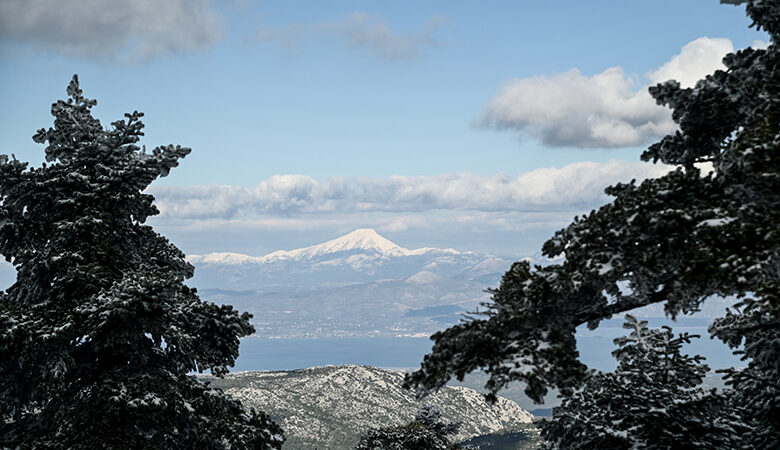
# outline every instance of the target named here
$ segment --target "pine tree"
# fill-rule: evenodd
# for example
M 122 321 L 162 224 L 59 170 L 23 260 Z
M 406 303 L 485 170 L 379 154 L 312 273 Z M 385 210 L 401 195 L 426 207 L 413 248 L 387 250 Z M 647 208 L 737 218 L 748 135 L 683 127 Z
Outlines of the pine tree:
M 605 373 L 594 371 L 589 372 L 582 387 L 553 410 L 553 417 L 541 424 L 542 436 L 549 441 L 549 448 L 591 449 L 595 448 L 628 449 L 632 448 L 683 449 L 737 448 L 744 428 L 739 417 L 730 417 L 725 397 L 713 390 L 707 391 L 702 386 L 703 377 L 709 370 L 699 355 L 691 357 L 681 353 L 682 345 L 697 336 L 684 333 L 675 338 L 670 328 L 649 329 L 646 322 L 627 315 L 624 327 L 631 330 L 630 336 L 614 339 L 619 348 L 612 353 L 620 363 L 614 372 Z
M 68 448 L 280 448 L 283 440 L 281 429 L 263 413 L 245 410 L 240 404 L 188 374 L 209 369 L 214 375 L 223 375 L 238 355 L 239 337 L 253 333 L 247 313 L 240 314 L 231 307 L 204 302 L 183 282 L 194 273 L 181 251 L 143 222 L 157 211 L 151 195 L 142 193 L 154 179 L 167 175 L 191 149 L 170 145 L 147 152 L 136 145 L 143 134 L 142 113 L 132 112 L 106 129 L 90 114 L 97 101 L 85 98 L 75 75 L 67 88 L 68 100 L 53 104 L 54 128 L 39 130 L 33 139 L 46 145 L 46 163 L 38 168 L 0 154 L 0 252 L 17 270 L 17 281 L 5 292 L 0 292 L 0 446 Z
M 564 263 L 541 267 L 518 261 L 505 274 L 485 312 L 433 336 L 434 346 L 418 371 L 407 377 L 407 386 L 416 387 L 423 393 L 443 386 L 451 376 L 459 378 L 479 368 L 491 375 L 486 387 L 494 394 L 512 380 L 526 383 L 526 394 L 538 402 L 553 385 L 568 396 L 581 384 L 588 370 L 577 358 L 575 327 L 584 324 L 594 330 L 601 320 L 648 304 L 663 303 L 668 316 L 694 313 L 707 298 L 734 296 L 741 300 L 735 311 L 712 325 L 710 333 L 732 346 L 745 345 L 744 354 L 748 369 L 730 376 L 729 381 L 743 410 L 753 408 L 749 415 L 753 431 L 744 436 L 746 445 L 761 448 L 780 447 L 780 365 L 780 174 L 780 48 L 780 0 L 747 0 L 746 10 L 755 27 L 768 33 L 771 41 L 767 49 L 743 49 L 722 59 L 726 67 L 699 81 L 694 88 L 683 88 L 673 80 L 649 89 L 659 104 L 669 105 L 680 130 L 648 148 L 641 159 L 676 166 L 675 170 L 658 178 L 616 185 L 605 189 L 614 201 L 574 221 L 542 246 L 545 257 L 565 256 Z
M 461 447 L 449 441 L 451 436 L 458 432 L 459 424 L 455 423 L 442 421 L 439 409 L 433 405 L 425 404 L 420 407 L 413 421 L 406 425 L 369 430 L 366 434 L 363 435 L 356 446 L 356 450 L 453 450 Z

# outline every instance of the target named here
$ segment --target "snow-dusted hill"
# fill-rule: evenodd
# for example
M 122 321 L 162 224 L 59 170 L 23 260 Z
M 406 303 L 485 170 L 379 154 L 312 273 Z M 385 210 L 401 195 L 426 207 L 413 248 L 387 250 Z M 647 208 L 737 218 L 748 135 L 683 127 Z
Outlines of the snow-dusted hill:
M 413 393 L 401 388 L 404 373 L 364 366 L 348 365 L 319 367 L 285 372 L 245 372 L 230 374 L 214 383 L 249 407 L 265 411 L 281 423 L 287 438 L 284 448 L 297 449 L 325 448 L 332 449 L 352 448 L 360 435 L 371 428 L 405 424 L 412 420 L 419 404 Z M 462 422 L 457 441 L 507 429 L 518 429 L 530 423 L 533 416 L 512 401 L 502 398 L 494 405 L 488 404 L 480 393 L 464 387 L 446 387 L 427 400 L 440 408 L 444 419 Z

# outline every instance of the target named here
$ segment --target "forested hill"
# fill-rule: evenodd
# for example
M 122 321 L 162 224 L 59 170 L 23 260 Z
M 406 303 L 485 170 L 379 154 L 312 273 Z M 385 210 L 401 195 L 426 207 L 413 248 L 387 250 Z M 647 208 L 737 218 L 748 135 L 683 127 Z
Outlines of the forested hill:
M 266 411 L 283 426 L 286 435 L 285 449 L 322 448 L 337 449 L 354 447 L 360 435 L 372 428 L 406 424 L 413 419 L 419 405 L 412 392 L 401 388 L 403 372 L 356 365 L 318 367 L 289 371 L 230 373 L 223 379 L 210 379 L 214 385 L 221 387 L 230 395 L 241 400 L 244 406 Z M 514 402 L 500 397 L 495 405 L 490 406 L 479 392 L 463 387 L 447 387 L 427 399 L 441 410 L 444 420 L 462 422 L 459 434 L 455 437 L 456 441 L 506 430 L 517 430 L 528 426 L 534 417 Z

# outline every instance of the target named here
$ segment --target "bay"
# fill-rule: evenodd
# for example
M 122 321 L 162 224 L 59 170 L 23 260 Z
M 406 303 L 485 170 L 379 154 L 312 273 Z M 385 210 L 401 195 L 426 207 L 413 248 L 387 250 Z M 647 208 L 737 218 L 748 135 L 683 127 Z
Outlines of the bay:
M 356 364 L 395 369 L 405 369 L 418 367 L 424 355 L 430 351 L 432 343 L 428 338 L 396 337 L 309 338 L 283 339 L 266 339 L 255 337 L 248 337 L 241 340 L 240 353 L 233 370 L 290 370 L 311 367 L 329 365 Z
M 288 370 L 327 365 L 358 364 L 393 369 L 411 369 L 418 368 L 425 355 L 430 352 L 433 343 L 428 338 L 406 337 L 370 337 L 267 339 L 256 337 L 248 337 L 241 340 L 240 353 L 233 371 L 259 370 Z M 610 353 L 616 348 L 612 342 L 615 337 L 627 334 L 627 330 L 614 326 L 602 326 L 594 332 L 578 332 L 578 349 L 583 362 L 592 368 L 608 371 L 616 368 L 616 362 Z M 719 341 L 710 339 L 704 326 L 688 326 L 675 329 L 675 333 L 685 331 L 702 335 L 684 348 L 684 352 L 690 354 L 701 354 L 707 358 L 705 362 L 713 369 L 745 366 L 726 346 Z

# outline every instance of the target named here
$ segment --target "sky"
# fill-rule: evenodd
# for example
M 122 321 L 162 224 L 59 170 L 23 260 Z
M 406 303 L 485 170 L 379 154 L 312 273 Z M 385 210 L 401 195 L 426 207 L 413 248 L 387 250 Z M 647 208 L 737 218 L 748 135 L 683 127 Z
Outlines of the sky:
M 405 247 L 445 247 L 519 257 L 536 253 L 544 240 L 575 217 L 609 201 L 602 188 L 618 182 L 662 175 L 670 168 L 638 161 L 642 150 L 676 128 L 669 110 L 656 104 L 647 92 L 648 86 L 674 78 L 686 87 L 720 67 L 722 56 L 736 49 L 766 45 L 767 36 L 750 28 L 742 6 L 720 5 L 716 0 L 632 2 L 620 1 L 428 1 L 78 0 L 1 0 L 0 15 L 0 152 L 40 165 L 44 148 L 30 139 L 37 129 L 51 126 L 50 105 L 63 97 L 71 76 L 77 73 L 86 96 L 99 100 L 93 112 L 106 126 L 134 109 L 145 113 L 147 148 L 175 143 L 194 149 L 178 168 L 149 188 L 162 213 L 149 222 L 188 254 L 228 251 L 257 255 L 315 244 L 367 226 Z

